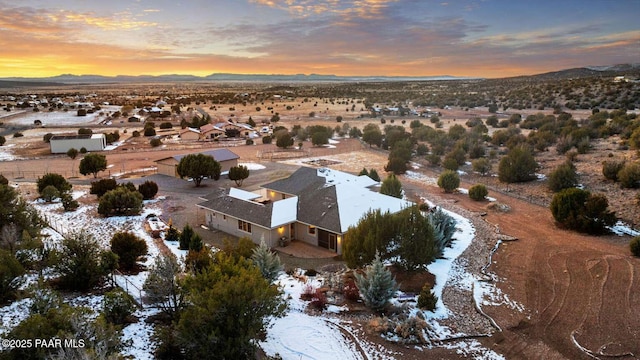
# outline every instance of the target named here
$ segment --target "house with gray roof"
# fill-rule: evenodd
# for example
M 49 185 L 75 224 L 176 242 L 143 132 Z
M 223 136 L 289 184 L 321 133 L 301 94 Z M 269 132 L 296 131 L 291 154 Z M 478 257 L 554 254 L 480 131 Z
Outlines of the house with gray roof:
M 238 165 L 239 156 L 226 148 L 221 148 L 198 153 L 205 155 L 211 156 L 221 164 L 221 172 L 227 172 L 230 168 Z M 183 154 L 162 158 L 154 161 L 156 164 L 158 173 L 170 176 L 180 177 L 177 172 L 177 167 L 181 159 L 189 154 Z
M 259 191 L 250 192 L 234 188 L 221 189 L 202 198 L 203 202 L 196 205 L 203 210 L 205 223 L 212 230 L 218 230 L 240 237 L 249 237 L 256 243 L 263 241 L 270 247 L 278 246 L 281 239 L 301 241 L 334 251 L 338 254 L 342 254 L 342 238 L 350 226 L 354 226 L 366 213 L 372 210 L 395 213 L 411 205 L 411 202 L 382 194 L 370 188 L 378 184 L 367 176 L 357 176 L 331 169 L 302 167 L 288 177 L 263 185 Z

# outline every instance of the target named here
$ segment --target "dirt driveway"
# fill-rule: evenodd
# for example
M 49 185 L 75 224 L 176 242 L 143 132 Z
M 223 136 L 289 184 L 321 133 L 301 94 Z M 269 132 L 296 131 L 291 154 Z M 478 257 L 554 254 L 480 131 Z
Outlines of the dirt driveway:
M 436 187 L 419 184 L 419 188 L 428 189 L 466 209 L 476 212 L 487 212 L 485 220 L 499 227 L 501 233 L 517 237 L 518 241 L 503 243 L 495 255 L 490 270 L 496 273 L 501 280 L 497 285 L 512 299 L 523 305 L 527 311 L 522 313 L 503 307 L 486 307 L 486 311 L 504 330 L 485 341 L 485 345 L 494 349 L 509 359 L 587 359 L 591 357 L 578 348 L 578 344 L 596 354 L 615 355 L 627 355 L 622 358 L 633 358 L 640 355 L 640 281 L 640 259 L 629 255 L 628 237 L 607 236 L 597 237 L 587 236 L 557 228 L 548 209 L 499 194 L 488 194 L 511 208 L 506 214 L 487 210 L 487 202 L 476 202 L 461 194 L 444 194 Z M 472 185 L 463 183 L 464 188 Z

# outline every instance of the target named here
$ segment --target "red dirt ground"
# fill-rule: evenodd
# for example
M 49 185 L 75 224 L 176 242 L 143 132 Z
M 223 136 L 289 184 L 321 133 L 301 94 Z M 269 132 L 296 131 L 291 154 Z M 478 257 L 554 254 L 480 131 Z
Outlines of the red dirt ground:
M 627 237 L 606 236 L 602 237 L 587 236 L 557 228 L 548 209 L 498 194 L 489 194 L 512 208 L 508 213 L 487 212 L 486 220 L 499 226 L 500 232 L 517 237 L 519 241 L 504 243 L 493 257 L 494 262 L 490 269 L 502 279 L 500 287 L 512 299 L 524 305 L 526 312 L 521 314 L 502 307 L 487 308 L 486 312 L 496 320 L 504 330 L 502 334 L 488 339 L 485 344 L 510 359 L 577 359 L 589 357 L 574 344 L 572 337 L 583 347 L 595 353 L 610 355 L 633 353 L 628 358 L 640 355 L 640 290 L 640 259 L 632 257 L 629 253 Z M 487 202 L 476 202 L 461 194 L 442 196 L 457 200 L 459 205 L 470 210 L 481 212 L 486 211 Z

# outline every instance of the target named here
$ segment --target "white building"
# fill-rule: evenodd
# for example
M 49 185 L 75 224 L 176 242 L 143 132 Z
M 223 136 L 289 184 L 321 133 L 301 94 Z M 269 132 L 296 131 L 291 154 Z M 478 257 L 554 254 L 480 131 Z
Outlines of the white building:
M 51 153 L 55 154 L 66 153 L 69 149 L 74 148 L 78 150 L 84 148 L 88 151 L 103 151 L 106 146 L 106 138 L 104 134 L 84 134 L 80 135 L 55 135 L 50 140 L 50 145 Z

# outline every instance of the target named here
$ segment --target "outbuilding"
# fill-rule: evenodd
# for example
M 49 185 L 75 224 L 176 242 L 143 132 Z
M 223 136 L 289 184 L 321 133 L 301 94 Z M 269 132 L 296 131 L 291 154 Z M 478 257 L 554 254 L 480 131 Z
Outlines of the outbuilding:
M 239 156 L 226 148 L 216 149 L 203 152 L 200 152 L 201 154 L 211 156 L 221 164 L 221 172 L 228 172 L 230 168 L 238 165 Z M 183 155 L 178 155 L 164 158 L 154 161 L 157 165 L 157 173 L 170 176 L 179 177 L 177 171 L 177 167 L 181 159 L 190 154 L 185 154 Z
M 106 146 L 106 136 L 103 134 L 81 134 L 79 135 L 54 135 L 50 140 L 50 147 L 51 153 L 56 154 L 65 153 L 72 148 L 79 150 L 83 148 L 89 151 L 103 151 Z

